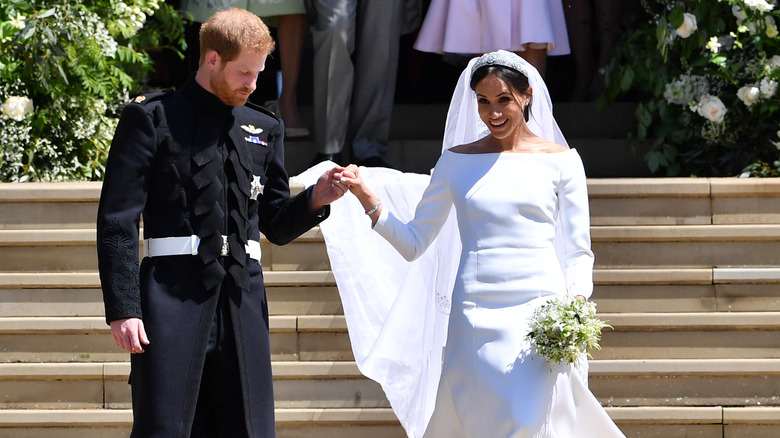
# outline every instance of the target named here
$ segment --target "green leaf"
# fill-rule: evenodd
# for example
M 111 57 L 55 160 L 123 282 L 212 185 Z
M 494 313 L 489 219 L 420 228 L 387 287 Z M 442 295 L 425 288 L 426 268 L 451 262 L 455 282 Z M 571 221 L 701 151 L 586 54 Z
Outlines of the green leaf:
M 665 45 L 666 38 L 669 33 L 667 22 L 665 17 L 661 17 L 656 27 L 656 38 L 657 44 L 659 48 Z
M 38 19 L 47 18 L 51 16 L 56 12 L 56 8 L 52 8 L 43 12 L 37 16 Z
M 647 153 L 645 158 L 649 169 L 654 174 L 658 169 L 660 165 L 659 158 L 659 153 L 651 151 Z
M 628 91 L 631 87 L 633 83 L 635 74 L 634 75 L 634 70 L 630 67 L 626 67 L 623 73 L 620 83 L 620 89 L 623 91 Z
M 684 20 L 684 11 L 679 7 L 675 7 L 669 14 L 669 21 L 673 28 L 677 29 L 683 24 Z
M 33 21 L 33 23 L 28 24 L 23 31 L 24 32 L 20 35 L 22 40 L 26 40 L 30 38 L 34 35 L 36 28 Z

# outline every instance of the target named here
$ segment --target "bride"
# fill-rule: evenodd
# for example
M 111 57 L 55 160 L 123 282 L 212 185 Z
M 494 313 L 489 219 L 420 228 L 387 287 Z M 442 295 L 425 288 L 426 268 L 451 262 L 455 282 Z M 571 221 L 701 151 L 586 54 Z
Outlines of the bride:
M 552 115 L 550 99 L 543 81 L 535 69 L 515 54 L 499 50 L 474 59 L 462 74 L 452 100 L 445 129 L 444 150 L 430 177 L 350 165 L 340 177 L 356 197 L 332 208 L 331 219 L 321 225 L 342 299 L 356 361 L 363 373 L 381 384 L 409 437 L 581 437 L 606 438 L 623 436 L 586 386 L 587 362 L 583 359 L 576 366 L 550 363 L 534 353 L 526 336 L 533 311 L 555 296 L 570 295 L 586 300 L 592 293 L 593 254 L 590 249 L 588 198 L 584 170 L 577 150 L 569 149 Z

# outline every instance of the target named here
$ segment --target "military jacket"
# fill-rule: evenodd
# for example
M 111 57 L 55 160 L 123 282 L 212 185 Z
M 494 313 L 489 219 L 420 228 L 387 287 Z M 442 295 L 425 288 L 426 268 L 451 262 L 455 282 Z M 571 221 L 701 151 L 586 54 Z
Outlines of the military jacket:
M 133 436 L 189 437 L 210 329 L 220 294 L 229 294 L 230 312 L 236 337 L 248 430 L 253 438 L 274 436 L 273 404 L 267 302 L 260 263 L 246 255 L 246 242 L 259 239 L 261 232 L 272 244 L 286 244 L 327 217 L 328 207 L 313 213 L 309 211 L 311 188 L 291 198 L 284 164 L 283 123 L 261 107 L 229 107 L 192 79 L 177 91 L 141 96 L 124 108 L 110 150 L 98 211 L 97 226 L 98 261 L 107 322 L 130 317 L 142 318 L 150 341 L 144 353 L 131 355 L 134 420 Z M 144 258 L 139 266 L 139 221 L 142 216 L 143 238 L 199 236 L 198 254 Z M 230 252 L 222 256 L 225 236 Z

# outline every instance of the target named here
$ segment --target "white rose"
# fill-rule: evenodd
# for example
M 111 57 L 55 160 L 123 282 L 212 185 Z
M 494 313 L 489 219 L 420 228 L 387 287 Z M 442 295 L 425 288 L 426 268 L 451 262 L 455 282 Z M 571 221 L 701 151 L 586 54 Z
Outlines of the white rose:
M 33 105 L 32 100 L 26 97 L 18 96 L 9 96 L 0 108 L 0 112 L 6 117 L 18 121 L 22 121 L 26 115 L 33 111 Z
M 752 9 L 760 12 L 765 13 L 771 11 L 774 7 L 774 5 L 770 4 L 765 0 L 745 0 L 745 4 Z
M 676 34 L 683 38 L 688 38 L 693 32 L 697 30 L 697 23 L 695 15 L 688 13 L 684 13 L 684 20 L 680 27 L 675 30 Z
M 722 101 L 717 96 L 705 95 L 700 99 L 698 110 L 698 114 L 713 122 L 719 123 L 723 122 L 727 111 Z
M 780 68 L 780 55 L 774 55 L 769 61 L 770 65 L 775 68 Z
M 762 96 L 769 98 L 773 96 L 777 90 L 778 84 L 776 81 L 765 78 L 761 80 L 759 87 Z
M 759 100 L 760 94 L 759 88 L 754 85 L 742 86 L 737 92 L 737 97 L 748 107 L 755 103 Z

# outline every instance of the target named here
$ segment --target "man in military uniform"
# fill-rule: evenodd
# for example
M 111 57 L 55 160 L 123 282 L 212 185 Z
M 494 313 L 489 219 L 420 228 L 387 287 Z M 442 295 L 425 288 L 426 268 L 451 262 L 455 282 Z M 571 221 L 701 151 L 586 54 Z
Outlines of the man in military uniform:
M 134 418 L 132 437 L 271 437 L 275 435 L 268 323 L 268 308 L 260 262 L 260 231 L 271 242 L 282 246 L 328 217 L 330 203 L 343 195 L 345 187 L 339 183 L 336 167 L 321 176 L 316 185 L 291 198 L 284 164 L 283 125 L 272 113 L 246 103 L 274 43 L 263 21 L 245 10 L 233 9 L 216 13 L 200 30 L 200 61 L 197 73 L 178 91 L 138 97 L 124 109 L 110 150 L 97 218 L 98 260 L 107 320 L 116 343 L 131 354 L 131 382 Z M 144 236 L 143 259 L 139 266 L 139 219 L 142 215 Z

